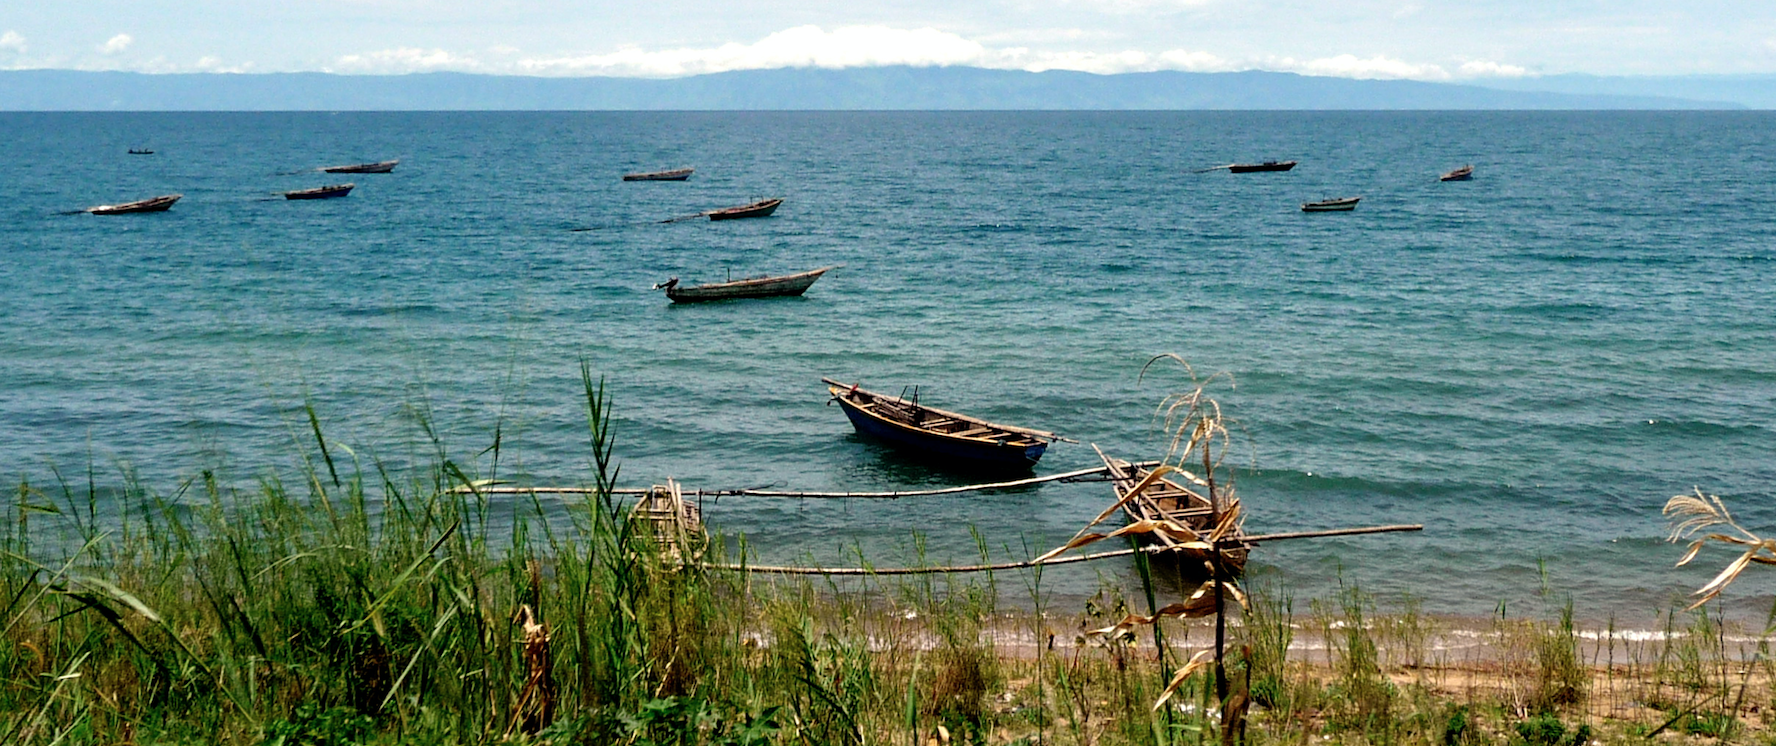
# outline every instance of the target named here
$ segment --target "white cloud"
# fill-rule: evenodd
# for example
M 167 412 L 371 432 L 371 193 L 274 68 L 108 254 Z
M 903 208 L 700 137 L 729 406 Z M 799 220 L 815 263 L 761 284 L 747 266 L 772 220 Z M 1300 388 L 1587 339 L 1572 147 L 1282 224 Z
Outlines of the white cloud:
M 1249 69 L 1250 66 L 1240 65 L 1205 52 L 1178 49 L 1165 52 L 1159 56 L 1163 63 L 1162 69 L 1196 72 L 1226 72 Z
M 1458 74 L 1463 77 L 1520 78 L 1531 76 L 1530 71 L 1524 67 L 1482 60 L 1475 60 L 1462 63 L 1458 70 Z
M 1087 6 L 1092 10 L 1103 13 L 1119 15 L 1166 13 L 1170 11 L 1179 11 L 1211 4 L 1217 0 L 1076 0 L 1066 4 L 1075 4 Z
M 112 55 L 120 53 L 124 51 L 133 43 L 133 39 L 130 35 L 121 33 L 114 36 L 98 47 L 100 53 L 108 55 Z
M 668 77 L 734 70 L 791 67 L 841 68 L 892 65 L 933 66 L 986 64 L 991 56 L 988 49 L 978 42 L 932 28 L 898 29 L 880 26 L 847 26 L 829 32 L 811 24 L 776 32 L 752 44 L 730 43 L 714 48 L 649 51 L 630 47 L 606 54 L 524 59 L 517 64 L 531 74 L 593 74 Z
M 1020 29 L 991 33 L 975 38 L 983 44 L 1003 44 L 1036 43 L 1048 44 L 1064 42 L 1103 41 L 1118 38 L 1120 34 L 1101 29 L 1061 28 L 1039 28 L 1035 29 Z
M 1239 65 L 1205 52 L 1179 49 L 1156 54 L 1139 51 L 1097 52 L 1038 52 L 1022 46 L 989 47 L 979 41 L 931 28 L 902 29 L 880 26 L 847 26 L 828 31 L 812 25 L 782 30 L 751 44 L 729 43 L 719 47 L 652 50 L 631 47 L 604 54 L 523 58 L 512 64 L 517 72 L 538 75 L 592 75 L 673 77 L 735 70 L 810 67 L 833 69 L 896 65 L 923 67 L 961 65 L 1034 71 L 1071 70 L 1106 74 L 1161 70 L 1218 71 L 1241 69 Z
M 1367 58 L 1359 58 L 1350 53 L 1306 61 L 1298 61 L 1291 58 L 1273 58 L 1265 69 L 1295 72 L 1307 75 L 1364 79 L 1408 79 L 1434 81 L 1447 80 L 1453 77 L 1440 65 L 1413 63 L 1378 55 Z
M 18 54 L 24 54 L 27 50 L 26 41 L 24 37 L 12 30 L 9 30 L 0 35 L 0 50 L 4 50 L 11 51 Z
M 993 44 L 933 28 L 906 29 L 875 25 L 838 27 L 828 30 L 811 24 L 778 31 L 753 42 L 667 49 L 621 48 L 611 52 L 541 56 L 507 46 L 494 46 L 465 54 L 437 48 L 402 47 L 341 56 L 327 72 L 386 74 L 448 70 L 468 72 L 554 76 L 605 76 L 666 78 L 740 70 L 810 67 L 832 69 L 898 65 L 927 67 L 959 65 L 1032 71 L 1067 70 L 1104 74 L 1159 71 L 1226 72 L 1257 69 L 1346 78 L 1446 81 L 1459 78 L 1518 77 L 1532 74 L 1523 67 L 1485 60 L 1464 61 L 1453 72 L 1441 64 L 1410 61 L 1381 55 L 1364 57 L 1348 54 L 1305 60 L 1288 57 L 1233 59 L 1200 50 L 1057 51 L 1007 44 L 1015 39 L 1003 36 L 987 37 Z M 1041 31 L 1042 36 L 1070 36 L 1070 30 Z
M 254 66 L 251 62 L 238 65 L 229 65 L 224 63 L 218 58 L 214 56 L 203 56 L 194 65 L 194 69 L 201 72 L 222 73 L 246 73 L 251 71 Z
M 360 54 L 346 55 L 337 59 L 335 68 L 324 68 L 328 72 L 370 73 L 376 74 L 422 72 L 445 70 L 466 71 L 480 71 L 483 67 L 479 60 L 469 57 L 454 55 L 442 49 L 424 49 L 403 47 Z

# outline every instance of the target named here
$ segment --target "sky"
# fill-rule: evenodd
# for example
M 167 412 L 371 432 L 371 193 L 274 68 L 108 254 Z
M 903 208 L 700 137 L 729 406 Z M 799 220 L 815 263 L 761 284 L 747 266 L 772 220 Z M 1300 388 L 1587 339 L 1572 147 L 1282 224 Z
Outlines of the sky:
M 1776 3 L 1769 0 L 882 0 L 855 3 L 801 0 L 0 0 L 0 69 L 50 68 L 150 72 L 317 72 L 377 74 L 442 71 L 553 76 L 673 77 L 739 69 L 892 65 L 956 65 L 1031 70 L 1065 69 L 1092 72 L 1271 70 L 1343 77 L 1465 81 L 1575 73 L 1609 75 L 1776 74 Z

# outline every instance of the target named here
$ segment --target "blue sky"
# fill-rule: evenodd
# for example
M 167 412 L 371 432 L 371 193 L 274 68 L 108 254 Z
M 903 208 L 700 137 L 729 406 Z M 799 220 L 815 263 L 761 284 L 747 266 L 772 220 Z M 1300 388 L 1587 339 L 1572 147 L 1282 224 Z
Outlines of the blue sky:
M 1566 73 L 1641 75 L 1776 73 L 1776 3 L 1768 0 L 1479 0 L 1471 2 L 1436 0 L 897 0 L 851 3 L 796 0 L 244 0 L 0 0 L 0 67 L 176 71 L 398 73 L 440 70 L 557 76 L 596 75 L 667 77 L 726 70 L 797 66 L 847 67 L 885 64 L 964 65 L 1027 70 L 1068 69 L 1107 73 L 1152 70 L 1216 71 L 1262 69 L 1348 77 L 1462 81 Z

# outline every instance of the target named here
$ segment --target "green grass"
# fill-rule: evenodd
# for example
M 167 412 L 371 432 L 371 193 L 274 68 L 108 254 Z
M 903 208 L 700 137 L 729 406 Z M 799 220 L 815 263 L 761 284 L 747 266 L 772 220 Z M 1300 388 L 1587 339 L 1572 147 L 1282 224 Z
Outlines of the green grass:
M 1158 712 L 1151 705 L 1176 668 L 1215 638 L 1200 622 L 1165 621 L 1137 637 L 1073 643 L 1079 632 L 1161 604 L 1150 580 L 1129 600 L 1115 578 L 1083 609 L 1054 609 L 1038 567 L 1010 577 L 933 575 L 829 583 L 670 567 L 610 491 L 618 477 L 616 431 L 602 383 L 583 368 L 590 459 L 589 496 L 568 506 L 568 522 L 533 498 L 496 503 L 475 489 L 500 472 L 500 435 L 470 458 L 457 458 L 421 416 L 418 453 L 396 465 L 329 441 L 314 410 L 303 410 L 297 469 L 242 482 L 207 470 L 163 493 L 131 479 L 103 488 L 91 469 L 79 479 L 20 485 L 0 514 L 0 744 L 27 746 L 107 744 L 693 744 L 724 745 L 980 743 L 1201 746 L 1224 742 L 1213 676 L 1197 675 Z M 1418 669 L 1443 664 L 1425 653 L 1434 632 L 1413 601 L 1391 615 L 1355 587 L 1314 603 L 1309 623 L 1332 648 L 1324 664 L 1303 664 L 1291 647 L 1302 632 L 1286 589 L 1264 588 L 1228 630 L 1231 690 L 1250 699 L 1246 743 L 1569 744 L 1593 719 L 1580 710 L 1585 675 L 1570 612 L 1536 623 L 1519 652 L 1522 698 L 1505 691 L 1436 691 Z M 1639 734 L 1672 717 L 1670 732 L 1711 739 L 1746 733 L 1750 709 L 1771 702 L 1767 645 L 1740 667 L 1718 620 L 1702 615 L 1659 648 L 1609 649 L 1608 673 L 1636 681 L 1592 698 L 1616 704 L 1621 687 L 1669 704 Z M 1028 595 L 1029 607 L 1009 615 L 1000 608 L 1001 587 Z M 527 607 L 548 632 L 527 642 L 518 617 Z M 1027 634 L 1035 649 L 1000 647 L 1009 632 Z

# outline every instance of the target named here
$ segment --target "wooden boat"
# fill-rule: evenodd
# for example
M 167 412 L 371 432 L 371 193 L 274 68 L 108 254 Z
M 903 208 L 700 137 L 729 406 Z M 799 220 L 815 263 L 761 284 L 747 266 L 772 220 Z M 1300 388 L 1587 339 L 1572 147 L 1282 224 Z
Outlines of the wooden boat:
M 678 169 L 653 172 L 631 173 L 622 176 L 622 181 L 686 181 L 693 172 L 695 168 L 682 168 Z
M 1361 197 L 1346 197 L 1302 204 L 1301 211 L 1308 212 L 1353 211 Z
M 1453 170 L 1443 174 L 1439 177 L 1439 181 L 1464 181 L 1472 179 L 1473 169 L 1473 165 L 1464 165 L 1464 166 Z
M 674 302 L 681 303 L 750 298 L 800 296 L 825 273 L 842 265 L 833 265 L 795 274 L 779 276 L 766 276 L 686 287 L 680 287 L 676 277 L 653 287 L 657 290 L 664 289 L 668 298 Z
M 725 208 L 709 212 L 708 216 L 711 221 L 745 218 L 764 217 L 771 215 L 784 200 L 780 198 L 772 198 L 741 206 Z
M 347 196 L 356 185 L 352 183 L 329 185 L 307 189 L 284 192 L 283 196 L 290 200 L 305 200 L 335 198 Z
M 86 212 L 96 215 L 112 215 L 134 213 L 161 212 L 168 210 L 175 202 L 182 198 L 182 194 L 174 194 L 155 197 L 148 199 L 113 205 L 101 205 L 87 208 Z
M 1234 164 L 1227 167 L 1231 173 L 1243 173 L 1288 171 L 1297 165 L 1297 161 L 1291 160 L 1289 161 L 1266 161 L 1262 163 Z
M 1183 536 L 1160 530 L 1135 535 L 1142 544 L 1164 548 L 1168 550 L 1152 556 L 1179 562 L 1180 568 L 1208 575 L 1205 563 L 1211 559 L 1212 552 L 1204 548 L 1185 545 L 1194 542 L 1207 542 L 1214 530 L 1218 516 L 1215 507 L 1206 496 L 1170 478 L 1162 477 L 1149 484 L 1137 494 L 1130 495 L 1151 474 L 1149 468 L 1105 455 L 1100 451 L 1121 509 L 1129 523 L 1144 521 L 1165 521 L 1183 529 Z M 1222 560 L 1233 575 L 1239 574 L 1246 561 L 1247 547 L 1241 543 L 1231 547 L 1223 545 Z M 1238 507 L 1235 499 L 1219 507 L 1222 515 Z M 1238 539 L 1244 534 L 1236 528 L 1225 539 Z
M 919 404 L 916 397 L 911 401 L 863 390 L 857 385 L 824 378 L 833 401 L 838 403 L 859 433 L 879 438 L 894 445 L 954 463 L 983 467 L 1028 469 L 1037 463 L 1050 443 L 1065 439 L 1054 433 L 988 422 L 980 419 Z
M 399 159 L 378 162 L 322 167 L 322 171 L 328 173 L 390 173 L 399 162 Z
M 638 529 L 650 533 L 659 557 L 669 565 L 676 565 L 699 559 L 707 548 L 708 536 L 702 523 L 700 506 L 685 500 L 680 485 L 670 477 L 664 485 L 654 485 L 637 502 L 630 513 L 630 519 Z

